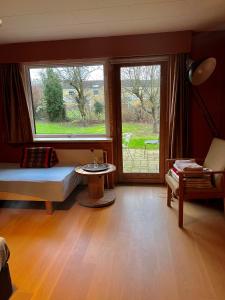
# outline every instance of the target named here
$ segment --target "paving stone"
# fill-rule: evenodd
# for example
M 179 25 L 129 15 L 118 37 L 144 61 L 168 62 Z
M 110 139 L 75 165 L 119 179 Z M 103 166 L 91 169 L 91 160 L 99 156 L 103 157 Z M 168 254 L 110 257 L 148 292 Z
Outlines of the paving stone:
M 157 150 L 146 150 L 146 151 L 142 149 L 128 149 L 130 150 L 125 150 L 123 153 L 123 158 L 124 162 L 123 167 L 124 172 L 129 173 L 158 173 L 159 171 L 159 151 Z

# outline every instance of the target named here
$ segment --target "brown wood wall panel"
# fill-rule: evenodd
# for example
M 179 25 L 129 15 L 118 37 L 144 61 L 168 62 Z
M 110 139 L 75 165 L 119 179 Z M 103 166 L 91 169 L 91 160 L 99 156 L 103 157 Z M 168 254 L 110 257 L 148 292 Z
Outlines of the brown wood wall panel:
M 67 40 L 52 41 L 46 42 L 39 42 L 23 43 L 0 45 L 0 62 L 4 63 L 11 62 L 24 62 L 48 60 L 56 60 L 75 59 L 92 58 L 115 57 L 127 57 L 136 56 L 157 55 L 183 53 L 189 52 L 191 48 L 191 39 L 192 33 L 189 31 L 183 31 L 179 32 L 161 33 L 124 36 L 104 37 Z
M 197 88 L 205 103 L 214 121 L 219 133 L 219 137 L 225 139 L 225 31 L 220 31 L 216 32 L 207 32 L 197 33 L 193 35 L 191 57 L 196 60 L 214 56 L 217 60 L 217 65 L 214 73 L 208 80 Z M 190 154 L 195 157 L 202 157 L 204 158 L 209 148 L 209 146 L 213 137 L 201 112 L 195 100 L 193 89 L 196 87 L 192 87 L 192 91 L 190 99 L 191 108 L 190 121 Z

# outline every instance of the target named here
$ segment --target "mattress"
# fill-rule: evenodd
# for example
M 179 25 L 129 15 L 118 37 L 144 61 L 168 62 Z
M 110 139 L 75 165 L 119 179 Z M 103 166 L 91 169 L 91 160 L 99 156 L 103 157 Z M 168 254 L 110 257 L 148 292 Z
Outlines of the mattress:
M 4 238 L 0 237 L 0 272 L 1 270 L 6 264 L 8 260 L 10 254 Z
M 6 192 L 38 197 L 46 201 L 64 201 L 67 197 L 72 191 L 80 182 L 80 177 L 75 171 L 75 166 L 62 166 L 58 165 L 50 168 L 20 168 L 18 164 L 0 164 L 0 192 Z

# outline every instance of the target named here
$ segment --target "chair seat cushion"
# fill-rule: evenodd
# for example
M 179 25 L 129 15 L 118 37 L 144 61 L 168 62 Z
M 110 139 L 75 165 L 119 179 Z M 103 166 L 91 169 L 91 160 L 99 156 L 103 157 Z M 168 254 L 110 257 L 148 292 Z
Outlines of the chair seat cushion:
M 204 166 L 211 169 L 215 171 L 221 171 L 225 170 L 225 140 L 223 140 L 218 138 L 214 138 L 212 142 L 209 150 L 204 162 Z
M 209 150 L 204 162 L 204 167 L 210 168 L 211 169 L 215 171 L 224 171 L 225 169 L 225 140 L 220 139 L 218 138 L 214 138 L 212 142 Z M 217 174 L 213 177 L 215 177 L 215 183 L 218 189 L 223 189 L 224 182 L 223 184 L 223 177 L 220 175 L 222 174 Z

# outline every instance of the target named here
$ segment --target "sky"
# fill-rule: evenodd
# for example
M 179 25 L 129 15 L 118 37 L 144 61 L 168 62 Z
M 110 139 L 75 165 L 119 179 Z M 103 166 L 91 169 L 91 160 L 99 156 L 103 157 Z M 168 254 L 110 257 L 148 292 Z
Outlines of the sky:
M 96 70 L 95 70 L 92 72 L 87 80 L 103 80 L 104 78 L 103 67 L 99 66 L 100 69 Z M 40 75 L 43 70 L 47 68 L 32 68 L 31 66 L 30 71 L 31 81 L 36 80 L 41 80 L 41 75 Z M 91 69 L 94 66 L 90 66 Z

